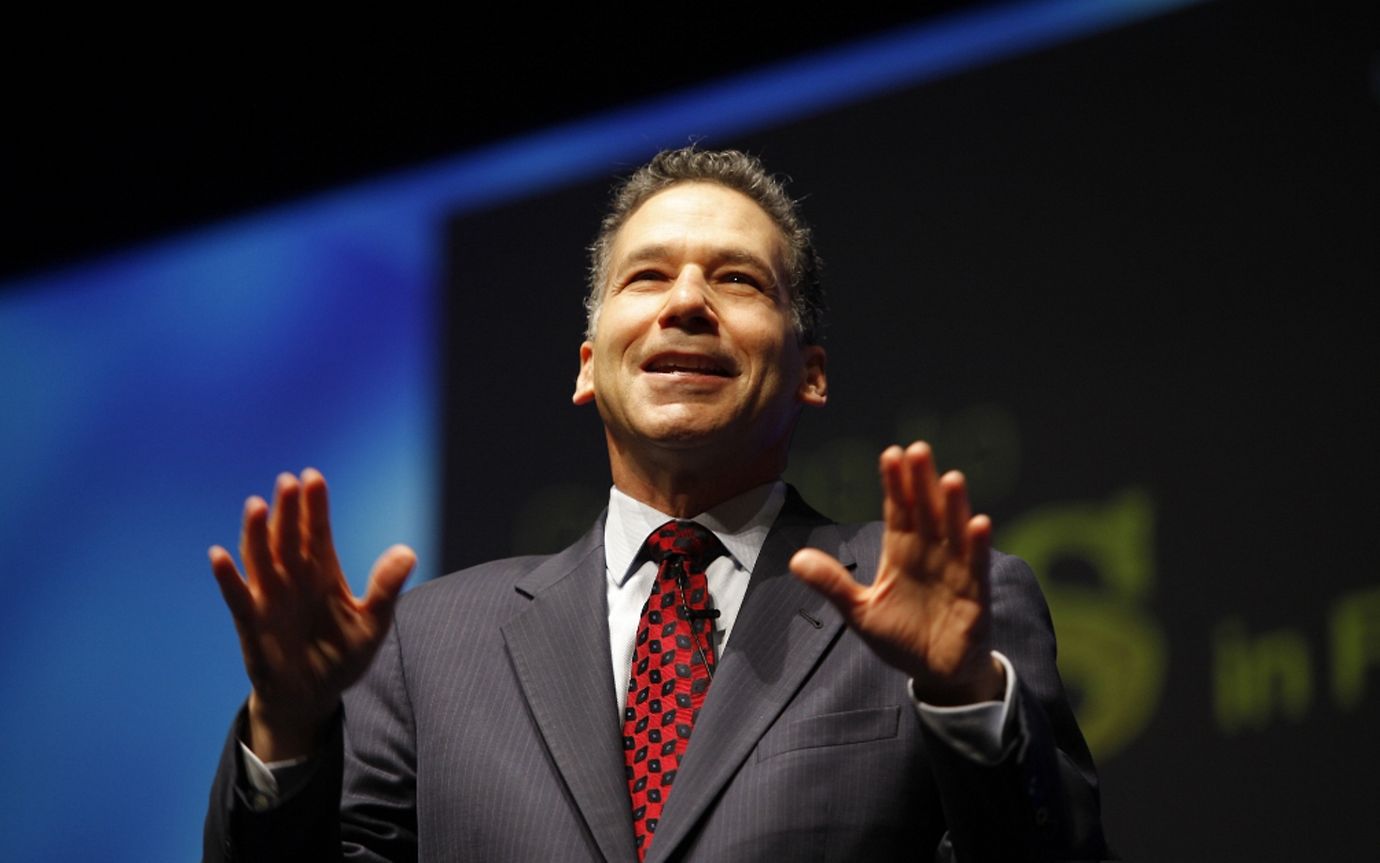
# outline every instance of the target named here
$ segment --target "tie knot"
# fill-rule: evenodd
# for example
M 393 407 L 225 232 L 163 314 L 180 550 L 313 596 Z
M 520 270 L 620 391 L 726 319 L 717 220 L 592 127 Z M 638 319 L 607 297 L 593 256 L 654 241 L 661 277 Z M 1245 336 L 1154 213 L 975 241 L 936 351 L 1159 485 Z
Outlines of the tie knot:
M 689 564 L 692 571 L 702 572 L 707 564 L 725 551 L 721 543 L 710 530 L 693 521 L 669 521 L 653 531 L 646 541 L 648 555 L 659 564 L 672 556 L 683 556 Z

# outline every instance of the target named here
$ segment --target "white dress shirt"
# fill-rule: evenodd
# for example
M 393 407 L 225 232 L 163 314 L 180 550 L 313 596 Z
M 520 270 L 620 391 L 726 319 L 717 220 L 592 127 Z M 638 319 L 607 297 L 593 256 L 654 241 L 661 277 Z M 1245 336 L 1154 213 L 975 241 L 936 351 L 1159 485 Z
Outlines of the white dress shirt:
M 672 518 L 628 496 L 614 487 L 610 493 L 610 502 L 604 530 L 612 678 L 621 717 L 625 705 L 636 631 L 659 566 L 652 560 L 637 557 L 649 535 Z M 730 553 L 714 559 L 705 570 L 712 604 L 721 613 L 714 622 L 713 639 L 714 656 L 721 657 L 738 614 L 752 572 L 765 539 L 785 500 L 785 485 L 780 482 L 759 486 L 691 519 L 714 533 Z

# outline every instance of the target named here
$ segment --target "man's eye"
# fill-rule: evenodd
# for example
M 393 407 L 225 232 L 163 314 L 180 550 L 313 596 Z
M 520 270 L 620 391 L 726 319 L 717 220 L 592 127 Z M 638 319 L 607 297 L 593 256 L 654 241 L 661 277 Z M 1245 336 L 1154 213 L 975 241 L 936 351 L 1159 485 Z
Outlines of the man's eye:
M 636 273 L 626 280 L 628 284 L 650 281 L 661 281 L 665 278 L 660 272 L 653 270 L 644 270 Z
M 744 273 L 732 272 L 723 276 L 722 280 L 729 283 L 742 284 L 761 290 L 761 285 L 759 280 L 752 276 Z

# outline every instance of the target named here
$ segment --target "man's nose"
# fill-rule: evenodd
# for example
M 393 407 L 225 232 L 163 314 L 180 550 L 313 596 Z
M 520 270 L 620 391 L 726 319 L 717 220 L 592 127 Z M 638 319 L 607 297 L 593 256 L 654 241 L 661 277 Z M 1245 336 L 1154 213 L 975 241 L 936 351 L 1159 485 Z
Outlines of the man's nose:
M 689 266 L 680 272 L 671 287 L 662 310 L 660 321 L 663 327 L 677 327 L 690 330 L 713 330 L 718 324 L 710 287 L 699 267 Z

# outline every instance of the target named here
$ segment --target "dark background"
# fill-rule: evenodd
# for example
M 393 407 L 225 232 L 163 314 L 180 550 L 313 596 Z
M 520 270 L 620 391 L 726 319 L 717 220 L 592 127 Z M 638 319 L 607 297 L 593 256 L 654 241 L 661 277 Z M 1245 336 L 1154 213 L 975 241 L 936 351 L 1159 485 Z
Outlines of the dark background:
M 645 8 L 623 18 L 604 12 L 570 21 L 541 21 L 531 10 L 475 13 L 461 23 L 387 17 L 323 22 L 319 31 L 286 22 L 227 21 L 212 28 L 155 33 L 125 21 L 108 28 L 59 22 L 12 32 L 13 47 L 0 62 L 6 81 L 1 142 L 6 239 L 0 277 L 8 277 L 295 198 L 384 172 L 416 165 L 643 99 L 979 4 L 952 1 L 927 3 L 921 12 L 822 12 L 788 22 L 737 13 L 731 24 Z

